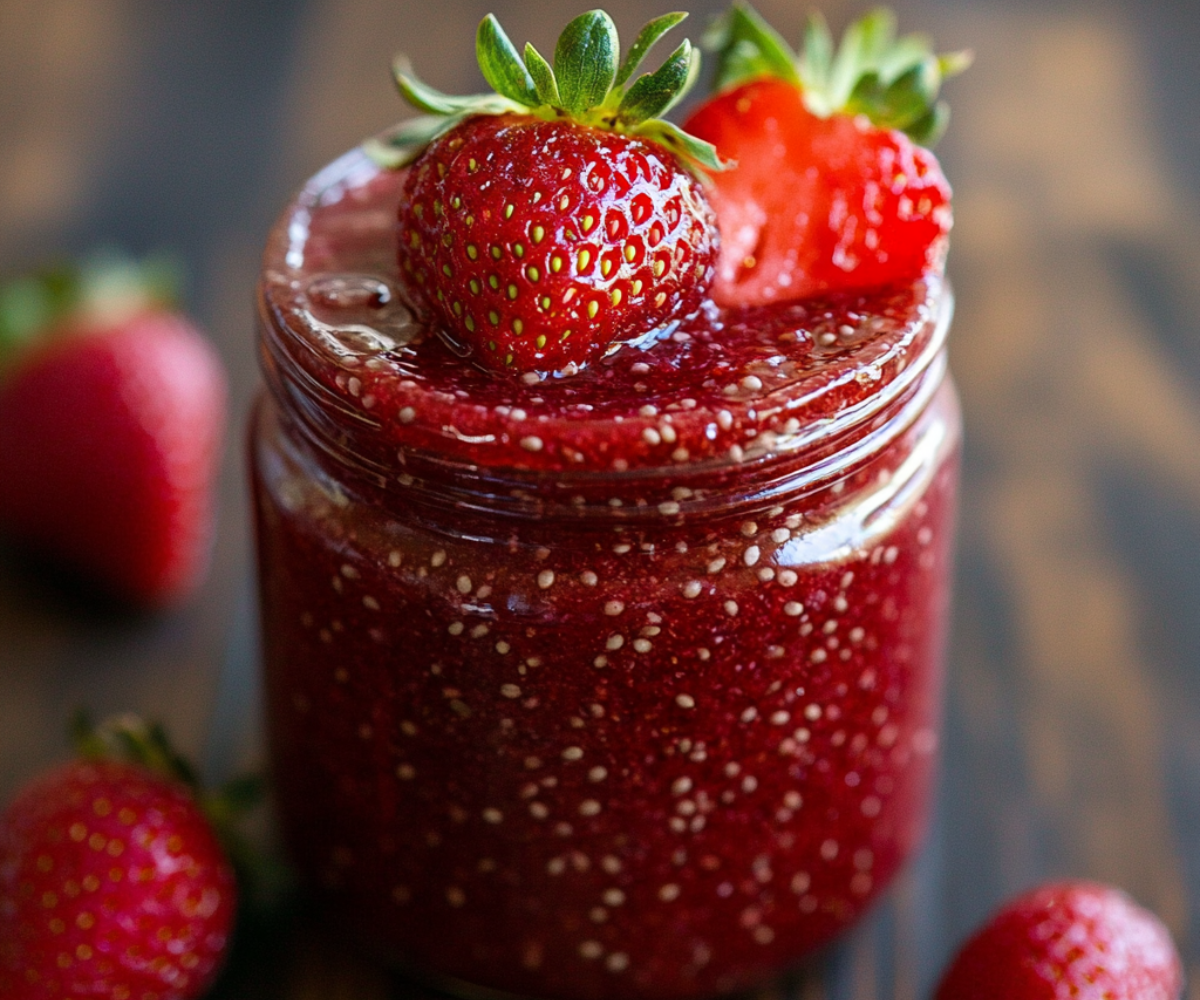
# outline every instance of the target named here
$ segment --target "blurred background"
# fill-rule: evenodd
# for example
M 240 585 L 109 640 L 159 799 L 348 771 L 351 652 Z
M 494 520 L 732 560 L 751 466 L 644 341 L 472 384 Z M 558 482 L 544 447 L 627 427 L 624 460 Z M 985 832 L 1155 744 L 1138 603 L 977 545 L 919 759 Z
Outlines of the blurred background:
M 896 0 L 901 29 L 934 34 L 940 50 L 974 48 L 976 66 L 946 87 L 955 117 L 938 151 L 957 194 L 951 271 L 959 299 L 951 360 L 964 400 L 968 437 L 939 812 L 924 853 L 866 925 L 807 972 L 765 997 L 923 998 L 955 943 L 1002 898 L 1044 877 L 1075 875 L 1117 882 L 1169 923 L 1191 968 L 1192 998 L 1200 998 L 1200 185 L 1200 2 L 1185 0 Z M 264 234 L 291 192 L 322 164 L 405 114 L 387 70 L 394 52 L 407 51 L 427 81 L 456 94 L 480 89 L 470 43 L 478 20 L 492 9 L 518 44 L 530 39 L 545 53 L 576 8 L 559 0 L 400 0 L 0 0 L 0 277 L 104 245 L 175 252 L 188 267 L 187 303 L 224 355 L 234 390 L 213 571 L 199 597 L 172 613 L 133 617 L 82 606 L 0 557 L 0 802 L 36 771 L 65 754 L 64 719 L 79 704 L 101 713 L 132 708 L 165 720 L 180 742 L 218 776 L 256 758 L 253 607 L 242 439 L 246 409 L 256 389 L 252 293 Z M 403 996 L 408 990 L 300 932 L 300 939 L 242 964 L 222 988 L 222 997 Z M 808 7 L 794 0 L 758 0 L 758 9 L 794 42 Z M 607 5 L 627 42 L 646 19 L 671 7 L 623 0 Z M 864 5 L 828 0 L 823 8 L 837 31 Z M 719 2 L 699 0 L 683 30 L 695 39 Z

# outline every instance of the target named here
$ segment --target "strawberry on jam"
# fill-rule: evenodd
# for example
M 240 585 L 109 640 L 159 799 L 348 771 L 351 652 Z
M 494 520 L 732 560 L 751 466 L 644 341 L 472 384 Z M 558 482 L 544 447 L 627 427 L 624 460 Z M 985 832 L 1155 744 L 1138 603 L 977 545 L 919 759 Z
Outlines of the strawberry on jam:
M 615 341 L 644 336 L 698 310 L 711 282 L 716 254 L 716 235 L 711 212 L 696 180 L 678 167 L 672 154 L 653 143 L 593 129 L 508 116 L 478 117 L 451 135 L 437 139 L 411 172 L 401 205 L 400 255 L 405 278 L 459 343 L 474 346 L 482 364 L 524 372 L 568 370 L 597 359 Z M 487 184 L 482 184 L 472 164 L 491 162 Z
M 965 68 L 967 55 L 935 56 L 923 39 L 913 36 L 896 39 L 893 15 L 880 9 L 851 26 L 836 53 L 823 19 L 811 19 L 800 57 L 748 5 L 738 3 L 725 16 L 716 35 L 721 49 L 717 95 L 696 109 L 684 126 L 690 133 L 711 143 L 734 167 L 713 175 L 708 193 L 717 214 L 722 243 L 713 295 L 721 305 L 739 305 L 789 301 L 837 290 L 911 280 L 942 267 L 951 223 L 950 189 L 934 155 L 920 143 L 933 143 L 946 123 L 946 109 L 935 101 L 942 77 Z
M 402 160 L 409 157 L 408 142 L 419 148 L 401 198 L 398 252 L 402 278 L 412 299 L 461 352 L 486 369 L 521 374 L 570 373 L 603 355 L 614 343 L 647 337 L 698 310 L 711 283 L 716 252 L 716 226 L 700 184 L 675 155 L 717 167 L 710 148 L 655 117 L 682 97 L 694 79 L 697 56 L 686 39 L 659 69 L 626 85 L 655 40 L 684 16 L 672 13 L 649 22 L 620 66 L 615 27 L 606 13 L 594 10 L 571 21 L 558 40 L 553 69 L 530 46 L 523 61 L 492 15 L 481 23 L 476 44 L 480 67 L 499 94 L 455 99 L 432 91 L 399 68 L 396 80 L 408 100 L 435 117 L 418 119 L 396 137 Z

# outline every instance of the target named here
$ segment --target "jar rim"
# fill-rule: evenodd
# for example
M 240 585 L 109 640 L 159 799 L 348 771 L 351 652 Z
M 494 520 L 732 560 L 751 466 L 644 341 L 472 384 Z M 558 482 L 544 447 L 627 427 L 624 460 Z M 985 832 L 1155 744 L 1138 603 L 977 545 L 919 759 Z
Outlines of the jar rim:
M 411 462 L 524 482 L 549 473 L 571 481 L 679 477 L 785 458 L 818 469 L 829 464 L 839 442 L 904 404 L 927 374 L 939 382 L 954 300 L 947 282 L 932 273 L 882 299 L 865 295 L 819 317 L 810 302 L 797 304 L 784 322 L 809 336 L 809 359 L 817 352 L 816 334 L 796 321 L 802 316 L 831 321 L 852 315 L 867 329 L 883 315 L 862 305 L 899 303 L 905 312 L 882 333 L 842 344 L 814 371 L 794 363 L 788 377 L 767 386 L 765 376 L 747 375 L 700 399 L 679 396 L 625 411 L 613 406 L 550 409 L 565 395 L 560 385 L 521 387 L 507 379 L 510 397 L 495 405 L 495 379 L 478 372 L 467 362 L 452 358 L 469 385 L 492 393 L 490 406 L 469 405 L 434 382 L 424 381 L 409 354 L 439 352 L 443 372 L 448 352 L 413 321 L 398 290 L 392 238 L 400 177 L 374 165 L 359 149 L 332 162 L 303 186 L 279 218 L 268 239 L 259 289 L 262 360 L 268 383 L 278 399 L 325 446 L 382 481 L 396 477 Z M 312 289 L 316 280 L 364 275 L 379 283 L 395 327 L 359 322 L 329 323 L 313 308 Z M 384 407 L 363 388 L 369 370 L 380 365 L 396 392 Z M 375 335 L 392 350 L 358 352 Z M 622 347 L 627 367 L 649 354 Z M 597 455 L 574 446 L 584 438 L 600 442 Z M 712 444 L 701 450 L 670 446 L 681 440 Z M 735 318 L 746 325 L 762 314 L 741 312 Z

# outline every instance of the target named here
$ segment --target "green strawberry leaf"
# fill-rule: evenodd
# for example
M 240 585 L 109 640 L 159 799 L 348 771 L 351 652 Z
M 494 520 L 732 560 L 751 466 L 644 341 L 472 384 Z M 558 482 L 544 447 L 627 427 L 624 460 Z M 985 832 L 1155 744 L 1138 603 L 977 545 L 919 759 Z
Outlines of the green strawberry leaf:
M 950 114 L 949 106 L 944 102 L 939 102 L 923 116 L 907 126 L 904 130 L 914 141 L 931 148 L 944 134 L 949 122 Z
M 476 43 L 477 61 L 486 80 L 497 93 L 527 107 L 533 107 L 540 103 L 535 83 L 512 43 L 493 15 L 489 13 L 479 24 Z
M 622 87 L 634 74 L 650 50 L 663 35 L 687 18 L 687 12 L 672 12 L 653 19 L 642 28 L 625 58 L 616 76 L 614 83 L 615 87 Z
M 671 150 L 685 160 L 693 162 L 704 168 L 716 171 L 728 170 L 734 164 L 720 158 L 714 145 L 692 136 L 671 122 L 661 119 L 652 119 L 633 128 L 632 133 L 656 142 Z
M 918 142 L 927 143 L 939 139 L 948 121 L 948 107 L 936 99 L 942 79 L 941 60 L 926 54 L 888 84 L 881 73 L 869 72 L 861 77 L 845 106 L 846 112 L 865 114 L 878 125 L 903 131 Z
M 71 720 L 70 729 L 73 742 L 79 755 L 90 760 L 117 760 L 137 765 L 155 773 L 178 781 L 194 791 L 199 789 L 199 780 L 190 762 L 175 750 L 161 725 L 157 723 L 148 723 L 138 716 L 130 713 L 109 717 L 96 725 L 85 710 L 79 710 Z
M 181 264 L 170 255 L 156 254 L 137 261 L 111 249 L 92 254 L 79 265 L 80 299 L 77 310 L 95 322 L 116 322 L 140 310 L 150 307 L 170 308 L 178 303 L 183 282 Z
M 764 20 L 750 5 L 739 1 L 732 5 L 727 12 L 718 19 L 704 37 L 704 46 L 719 53 L 714 88 L 723 90 L 759 76 L 772 76 L 798 82 L 792 51 L 779 33 Z
M 617 70 L 618 37 L 615 25 L 607 13 L 595 9 L 578 16 L 569 23 L 560 36 L 555 49 L 554 70 L 564 108 L 574 116 L 581 116 L 589 109 L 602 105 L 612 88 Z
M 701 65 L 701 54 L 698 48 L 692 46 L 690 51 L 687 74 L 684 81 L 661 114 L 665 114 L 675 107 L 691 90 L 699 78 Z
M 924 116 L 935 103 L 941 79 L 936 59 L 927 57 L 893 80 L 883 93 L 883 105 L 887 116 L 897 123 L 894 127 L 902 128 Z
M 717 89 L 726 89 L 762 77 L 776 77 L 800 86 L 808 110 L 823 118 L 837 113 L 864 114 L 878 127 L 900 129 L 916 141 L 929 145 L 940 136 L 948 119 L 948 111 L 937 99 L 942 81 L 968 68 L 972 55 L 967 52 L 934 54 L 930 41 L 918 33 L 897 38 L 895 16 L 888 8 L 876 8 L 846 28 L 840 44 L 836 46 L 826 21 L 817 13 L 809 17 L 798 56 L 745 0 L 738 0 L 705 37 L 706 46 L 717 49 Z
M 685 39 L 666 61 L 655 72 L 643 75 L 628 90 L 618 106 L 618 112 L 624 121 L 633 124 L 657 117 L 672 105 L 689 78 L 693 61 L 693 50 L 690 42 Z
M 687 16 L 677 11 L 654 18 L 642 28 L 624 61 L 618 67 L 619 45 L 615 24 L 603 10 L 592 10 L 570 20 L 556 42 L 553 66 L 529 43 L 520 55 L 493 15 L 484 18 L 477 29 L 476 50 L 482 72 L 496 93 L 460 97 L 444 94 L 416 78 L 407 59 L 399 56 L 393 63 L 393 76 L 403 97 L 423 114 L 362 143 L 366 153 L 383 168 L 399 168 L 414 161 L 429 143 L 473 115 L 523 114 L 554 121 L 567 117 L 591 128 L 636 134 L 662 142 L 691 165 L 722 169 L 711 145 L 689 138 L 669 123 L 654 124 L 656 118 L 674 107 L 697 81 L 700 53 L 686 40 L 654 72 L 643 74 L 630 87 L 625 85 L 658 40 Z
M 250 774 L 236 777 L 224 783 L 220 790 L 221 799 L 234 811 L 249 810 L 262 804 L 267 798 L 267 784 L 262 775 Z
M 847 27 L 834 57 L 830 70 L 821 87 L 823 100 L 832 108 L 844 108 L 854 88 L 856 80 L 861 73 L 871 72 L 877 65 L 875 46 L 880 42 L 888 27 L 886 19 L 877 8 Z
M 138 312 L 151 308 L 172 308 L 178 303 L 183 282 L 180 264 L 173 258 L 159 253 L 137 261 L 110 250 L 96 252 L 79 264 L 63 264 L 13 279 L 0 286 L 0 370 L 10 363 L 25 347 L 54 335 L 70 321 L 78 319 L 94 324 L 118 323 Z
M 362 143 L 362 149 L 371 160 L 384 169 L 395 169 L 405 166 L 414 161 L 435 138 L 451 130 L 472 114 L 500 114 L 519 110 L 511 101 L 495 96 L 454 114 L 445 116 L 426 115 L 410 119 L 376 136 L 369 138 Z
M 457 97 L 445 94 L 419 80 L 412 72 L 411 64 L 406 56 L 399 56 L 394 60 L 392 69 L 394 80 L 403 97 L 416 108 L 431 115 L 453 115 L 468 109 L 474 101 L 480 100 L 478 96 Z
M 890 50 L 882 54 L 877 66 L 880 76 L 886 80 L 893 80 L 905 73 L 911 68 L 929 59 L 938 60 L 932 53 L 931 42 L 924 35 L 912 34 L 895 40 Z
M 409 120 L 386 132 L 363 141 L 362 148 L 369 158 L 383 169 L 397 169 L 413 162 L 430 142 L 462 121 L 467 116 L 460 114 L 445 117 L 423 116 Z
M 364 140 L 361 147 L 366 155 L 382 169 L 398 169 L 407 165 L 417 158 L 427 145 L 443 131 L 443 126 L 452 126 L 463 119 L 458 116 L 443 117 L 422 116 L 405 122 L 383 133 Z
M 545 59 L 531 43 L 526 43 L 524 54 L 525 65 L 535 85 L 540 104 L 556 107 L 561 106 L 561 99 L 553 69 Z
M 824 17 L 820 12 L 814 11 L 809 16 L 806 22 L 800 55 L 796 59 L 796 69 L 803 86 L 810 89 L 829 78 L 831 73 L 836 50 L 832 34 Z
M 15 278 L 0 287 L 0 364 L 22 346 L 34 340 L 39 332 L 54 325 L 67 316 L 76 307 L 81 294 L 77 269 L 59 266 L 36 274 Z
M 962 73 L 970 67 L 974 58 L 974 53 L 969 50 L 961 50 L 956 52 L 940 54 L 937 55 L 938 68 L 940 75 L 943 80 Z
M 870 72 L 860 78 L 845 107 L 849 113 L 865 114 L 881 126 L 902 129 L 923 117 L 929 110 L 931 103 L 931 90 L 936 93 L 936 71 L 936 66 L 931 61 L 914 67 L 885 87 L 878 73 Z

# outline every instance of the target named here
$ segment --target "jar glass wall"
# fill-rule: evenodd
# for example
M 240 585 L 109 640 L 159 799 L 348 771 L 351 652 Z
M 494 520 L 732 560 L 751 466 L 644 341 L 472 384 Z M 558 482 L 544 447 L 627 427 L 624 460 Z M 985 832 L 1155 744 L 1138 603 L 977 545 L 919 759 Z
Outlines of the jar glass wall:
M 268 392 L 259 403 L 252 432 L 270 742 L 286 839 L 302 871 L 357 937 L 385 955 L 447 979 L 531 997 L 686 997 L 725 991 L 756 982 L 822 944 L 861 914 L 915 847 L 927 815 L 935 754 L 960 420 L 943 352 L 951 299 L 936 281 L 811 312 L 714 319 L 730 338 L 811 350 L 777 387 L 731 366 L 734 392 L 673 383 L 694 344 L 678 338 L 608 367 L 620 389 L 585 382 L 560 406 L 553 386 L 532 387 L 519 414 L 507 399 L 480 416 L 479 395 L 415 378 L 434 365 L 469 367 L 414 331 L 392 293 L 388 214 L 395 182 L 351 157 L 310 185 L 278 226 L 266 255 L 261 313 Z M 848 326 L 865 331 L 818 358 L 822 325 Z M 671 372 L 657 373 L 650 358 L 660 349 L 676 351 Z

